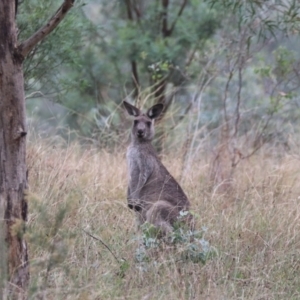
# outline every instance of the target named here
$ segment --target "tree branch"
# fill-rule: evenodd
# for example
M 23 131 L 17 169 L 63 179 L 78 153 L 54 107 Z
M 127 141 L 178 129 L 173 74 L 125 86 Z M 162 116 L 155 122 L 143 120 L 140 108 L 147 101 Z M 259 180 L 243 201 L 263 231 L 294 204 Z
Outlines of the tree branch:
M 52 32 L 63 19 L 67 13 L 72 7 L 74 3 L 75 0 L 64 0 L 64 2 L 61 6 L 48 22 L 45 26 L 42 27 L 29 38 L 21 43 L 18 47 L 18 51 L 22 56 L 24 58 L 28 55 L 33 48 L 49 34 Z
M 183 12 L 184 9 L 186 5 L 188 0 L 184 0 L 178 13 L 176 18 L 172 24 L 169 30 L 169 35 L 171 35 L 173 31 L 178 20 Z
M 133 21 L 132 8 L 130 0 L 126 0 L 125 2 L 127 10 L 128 19 L 132 21 Z
M 241 54 L 240 52 L 239 57 L 238 76 L 238 83 L 237 100 L 235 112 L 235 120 L 233 137 L 236 138 L 238 133 L 240 120 L 240 109 L 241 97 L 242 85 L 242 81 L 243 73 L 242 75 L 243 69 L 243 57 L 242 59 Z
M 131 66 L 133 79 L 134 93 L 134 98 L 137 100 L 139 97 L 140 88 L 138 72 L 137 64 L 135 60 L 133 58 L 131 61 Z M 125 3 L 127 10 L 127 15 L 130 22 L 133 22 L 134 20 L 133 14 L 133 10 L 135 10 L 135 8 L 134 4 L 132 4 L 130 0 L 126 0 Z M 136 11 L 138 20 L 139 20 L 140 14 Z
M 168 25 L 168 12 L 169 0 L 162 0 L 163 11 L 162 14 L 162 31 L 163 37 L 167 37 L 171 34 L 169 34 Z
M 133 10 L 135 11 L 137 19 L 138 21 L 141 17 L 142 15 L 141 8 L 140 10 L 137 6 L 137 4 L 135 0 L 133 4 L 132 7 L 133 5 Z
M 134 98 L 137 99 L 139 98 L 140 91 L 140 87 L 138 73 L 137 64 L 135 60 L 132 60 L 131 63 L 132 68 L 132 72 L 134 88 Z

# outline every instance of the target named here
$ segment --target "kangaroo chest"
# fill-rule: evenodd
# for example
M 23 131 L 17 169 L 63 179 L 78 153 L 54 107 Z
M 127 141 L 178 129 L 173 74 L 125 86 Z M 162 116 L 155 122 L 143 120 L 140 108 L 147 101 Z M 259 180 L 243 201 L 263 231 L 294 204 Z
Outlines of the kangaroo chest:
M 131 177 L 138 174 L 136 173 L 145 173 L 149 175 L 149 174 L 153 172 L 153 170 L 155 162 L 152 156 L 138 147 L 133 146 L 129 146 L 127 150 L 127 155 L 128 172 L 130 177 Z

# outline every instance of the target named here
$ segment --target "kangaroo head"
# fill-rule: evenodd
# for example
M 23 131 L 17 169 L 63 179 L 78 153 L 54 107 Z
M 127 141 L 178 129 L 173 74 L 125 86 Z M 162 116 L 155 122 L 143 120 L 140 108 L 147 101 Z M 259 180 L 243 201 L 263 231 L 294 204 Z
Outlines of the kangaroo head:
M 124 106 L 127 111 L 129 115 L 134 117 L 134 119 L 132 131 L 132 136 L 134 140 L 139 142 L 150 141 L 153 139 L 154 133 L 154 120 L 159 117 L 159 116 L 162 112 L 163 108 L 163 104 L 157 104 L 151 107 L 146 113 L 142 113 L 139 109 L 125 101 L 123 101 Z

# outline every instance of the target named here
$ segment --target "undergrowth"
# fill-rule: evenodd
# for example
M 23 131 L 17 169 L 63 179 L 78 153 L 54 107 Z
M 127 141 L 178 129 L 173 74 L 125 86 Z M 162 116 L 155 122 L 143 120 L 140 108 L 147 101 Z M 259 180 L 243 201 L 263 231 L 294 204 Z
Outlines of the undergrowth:
M 214 248 L 210 246 L 209 242 L 203 237 L 208 228 L 203 226 L 200 231 L 198 230 L 186 225 L 183 220 L 189 213 L 188 211 L 180 211 L 177 222 L 175 222 L 173 231 L 166 235 L 162 235 L 159 229 L 153 225 L 147 222 L 141 225 L 141 236 L 136 239 L 139 243 L 139 245 L 136 251 L 136 261 L 140 263 L 142 268 L 146 269 L 147 265 L 150 263 L 157 263 L 156 257 L 159 257 L 159 252 L 168 250 L 170 255 L 176 262 L 181 261 L 187 262 L 190 261 L 194 263 L 201 263 L 205 264 L 207 260 L 213 256 L 216 252 Z M 157 255 L 153 255 L 154 252 Z
M 256 299 L 300 299 L 300 183 L 299 179 L 300 161 L 297 152 L 286 154 L 279 158 L 262 151 L 249 159 L 241 162 L 233 177 L 230 191 L 221 191 L 209 183 L 208 172 L 209 166 L 207 157 L 199 157 L 182 176 L 182 160 L 179 152 L 162 158 L 164 162 L 174 177 L 181 180 L 181 184 L 192 204 L 192 211 L 195 215 L 195 229 L 191 230 L 178 226 L 166 239 L 158 238 L 156 230 L 149 224 L 144 224 L 142 230 L 136 231 L 134 214 L 127 208 L 126 199 L 127 174 L 124 149 L 112 151 L 100 150 L 92 147 L 84 149 L 77 144 L 63 145 L 38 140 L 29 144 L 28 156 L 29 178 L 29 190 L 27 196 L 30 211 L 26 235 L 29 247 L 31 280 L 29 299 Z

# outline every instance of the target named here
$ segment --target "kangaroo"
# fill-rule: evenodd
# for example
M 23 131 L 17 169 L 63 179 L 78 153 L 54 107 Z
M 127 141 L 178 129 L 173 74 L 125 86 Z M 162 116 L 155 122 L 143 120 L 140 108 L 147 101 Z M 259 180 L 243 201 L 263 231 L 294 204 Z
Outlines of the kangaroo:
M 189 210 L 190 202 L 180 186 L 164 166 L 158 157 L 154 148 L 151 143 L 154 136 L 154 121 L 159 117 L 163 110 L 163 104 L 157 104 L 153 106 L 144 114 L 139 109 L 125 101 L 123 101 L 124 106 L 130 116 L 134 117 L 133 127 L 131 133 L 131 142 L 127 150 L 127 159 L 129 178 L 128 190 L 127 193 L 128 207 L 136 212 L 138 225 L 140 225 L 147 221 L 157 227 L 165 235 L 173 230 L 172 226 L 177 219 L 178 221 L 179 212 Z

